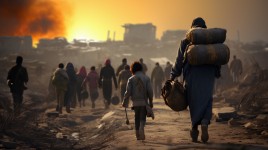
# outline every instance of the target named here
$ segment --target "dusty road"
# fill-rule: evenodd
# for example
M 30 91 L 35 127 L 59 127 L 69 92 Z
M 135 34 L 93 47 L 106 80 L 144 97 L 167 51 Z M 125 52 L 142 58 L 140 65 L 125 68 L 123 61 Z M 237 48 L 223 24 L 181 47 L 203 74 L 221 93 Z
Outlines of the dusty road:
M 179 113 L 170 110 L 164 103 L 162 99 L 156 99 L 154 102 L 155 121 L 147 117 L 147 124 L 145 129 L 146 137 L 146 141 L 137 141 L 134 132 L 134 112 L 128 108 L 128 114 L 130 121 L 130 125 L 125 125 L 125 117 L 124 108 L 117 106 L 113 106 L 108 110 L 104 110 L 100 104 L 96 109 L 92 110 L 88 107 L 74 110 L 72 114 L 68 116 L 77 122 L 76 128 L 80 135 L 72 149 L 140 149 L 268 149 L 268 138 L 256 134 L 252 134 L 241 126 L 229 126 L 227 122 L 216 122 L 213 119 L 209 129 L 210 138 L 208 144 L 202 144 L 199 136 L 199 143 L 192 143 L 189 133 L 190 127 L 190 120 L 189 111 L 183 111 Z

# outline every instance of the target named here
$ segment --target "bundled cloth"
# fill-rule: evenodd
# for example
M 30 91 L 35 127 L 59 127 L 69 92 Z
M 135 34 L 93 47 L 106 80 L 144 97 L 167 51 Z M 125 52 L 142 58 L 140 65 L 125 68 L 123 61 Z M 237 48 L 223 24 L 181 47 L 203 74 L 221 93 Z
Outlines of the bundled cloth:
M 191 43 L 195 45 L 202 44 L 209 44 L 224 43 L 224 42 L 226 38 L 226 30 L 221 28 L 212 28 L 208 29 L 202 28 L 192 28 L 187 32 L 186 37 Z
M 166 105 L 170 107 L 173 111 L 181 111 L 186 109 L 188 105 L 186 100 L 185 97 L 185 90 L 182 84 L 183 83 L 178 82 L 178 80 L 173 81 L 171 80 L 167 80 L 163 88 L 162 89 L 162 95 L 164 99 Z
M 228 47 L 224 44 L 209 44 L 207 45 L 190 45 L 188 48 L 187 52 L 187 56 L 189 64 L 194 65 L 212 64 L 217 65 L 224 65 L 228 63 L 230 55 L 230 51 Z
M 226 29 L 216 28 L 207 29 L 203 28 L 194 28 L 187 32 L 186 37 L 190 42 L 190 44 L 187 48 L 187 52 L 185 56 L 190 64 L 193 65 L 203 65 L 207 64 L 212 65 L 224 65 L 228 63 L 230 56 L 230 52 L 229 47 L 222 43 L 225 41 L 226 37 Z

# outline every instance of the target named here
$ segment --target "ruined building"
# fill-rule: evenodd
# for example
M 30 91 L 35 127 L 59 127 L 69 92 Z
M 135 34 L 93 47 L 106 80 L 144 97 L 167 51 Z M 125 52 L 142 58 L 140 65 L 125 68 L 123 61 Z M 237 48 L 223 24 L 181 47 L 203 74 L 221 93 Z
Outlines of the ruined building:
M 147 43 L 151 43 L 156 41 L 156 26 L 150 23 L 146 23 L 148 24 L 126 24 L 121 27 L 125 28 L 124 37 L 124 42 L 129 43 L 141 43 L 139 44 Z
M 0 36 L 0 51 L 14 51 L 31 50 L 32 48 L 32 37 L 30 36 Z
M 187 31 L 188 30 L 168 30 L 164 32 L 161 38 L 161 41 L 167 43 L 177 43 L 184 38 Z

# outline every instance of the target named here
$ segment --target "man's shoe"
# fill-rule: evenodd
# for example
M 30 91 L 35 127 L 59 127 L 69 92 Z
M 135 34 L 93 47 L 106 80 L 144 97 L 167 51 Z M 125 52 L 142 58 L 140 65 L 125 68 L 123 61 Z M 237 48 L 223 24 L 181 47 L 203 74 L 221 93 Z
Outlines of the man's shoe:
M 207 143 L 207 142 L 209 138 L 208 131 L 208 125 L 201 125 L 201 130 L 202 132 L 201 139 L 203 143 Z
M 197 142 L 198 140 L 199 131 L 197 129 L 193 129 L 190 131 L 190 135 L 192 139 L 192 142 Z
M 142 140 L 140 138 L 139 131 L 140 130 L 136 130 L 136 139 L 138 140 Z

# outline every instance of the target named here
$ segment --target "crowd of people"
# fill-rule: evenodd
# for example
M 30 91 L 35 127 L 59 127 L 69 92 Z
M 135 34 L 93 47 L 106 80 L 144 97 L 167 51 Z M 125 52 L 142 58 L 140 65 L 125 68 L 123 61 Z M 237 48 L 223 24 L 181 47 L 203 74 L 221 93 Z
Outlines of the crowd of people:
M 129 65 L 126 58 L 122 59 L 122 63 L 115 72 L 110 59 L 106 60 L 103 67 L 96 68 L 92 65 L 88 74 L 84 65 L 77 72 L 72 62 L 67 63 L 65 68 L 64 63 L 59 63 L 57 69 L 53 71 L 51 78 L 49 92 L 56 92 L 57 105 L 56 109 L 61 115 L 64 106 L 67 113 L 71 113 L 71 108 L 75 108 L 79 104 L 80 107 L 86 106 L 85 101 L 89 96 L 91 103 L 91 107 L 95 108 L 95 102 L 99 96 L 99 89 L 102 89 L 103 100 L 105 109 L 109 109 L 113 92 L 113 84 L 116 91 L 119 85 L 122 106 L 127 108 L 130 97 L 132 101 L 132 108 L 135 113 L 135 127 L 137 140 L 145 140 L 144 128 L 146 121 L 146 114 L 147 110 L 146 106 L 153 108 L 153 96 L 160 99 L 162 84 L 167 80 L 172 80 L 183 75 L 183 79 L 186 99 L 189 106 L 192 125 L 190 132 L 191 137 L 193 142 L 197 142 L 199 132 L 198 127 L 200 124 L 202 133 L 201 138 L 204 143 L 208 141 L 209 137 L 208 132 L 208 128 L 212 115 L 212 110 L 213 90 L 215 82 L 215 78 L 221 77 L 220 66 L 214 65 L 208 65 L 192 66 L 183 58 L 187 47 L 190 43 L 187 39 L 182 40 L 179 48 L 177 57 L 173 66 L 168 61 L 164 70 L 157 61 L 150 77 L 146 74 L 148 69 L 142 58 Z M 19 55 L 16 60 L 16 65 L 9 70 L 7 80 L 13 97 L 14 111 L 19 112 L 23 99 L 23 91 L 27 89 L 26 85 L 28 81 L 28 74 L 26 68 L 22 66 L 23 58 Z M 233 78 L 233 82 L 237 83 L 242 72 L 242 62 L 234 56 L 230 66 L 230 70 Z M 207 28 L 205 22 L 202 18 L 196 18 L 193 22 L 191 28 Z

